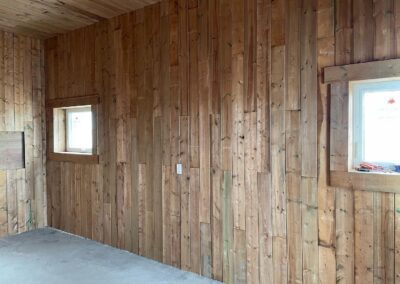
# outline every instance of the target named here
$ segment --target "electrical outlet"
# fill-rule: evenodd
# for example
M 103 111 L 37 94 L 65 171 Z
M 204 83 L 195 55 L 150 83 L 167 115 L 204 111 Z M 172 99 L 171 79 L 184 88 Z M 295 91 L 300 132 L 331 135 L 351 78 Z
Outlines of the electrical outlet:
M 182 164 L 177 164 L 176 167 L 176 171 L 178 175 L 182 175 L 183 173 L 183 168 Z

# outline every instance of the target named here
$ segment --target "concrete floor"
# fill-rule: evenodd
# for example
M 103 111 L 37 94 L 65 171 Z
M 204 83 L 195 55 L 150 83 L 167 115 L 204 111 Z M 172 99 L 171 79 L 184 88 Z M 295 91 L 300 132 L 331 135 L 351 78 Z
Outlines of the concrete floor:
M 138 283 L 142 284 L 153 283 L 189 283 L 193 284 L 202 283 L 220 283 L 191 273 L 185 272 L 136 255 L 75 236 L 51 229 L 41 229 L 17 235 L 0 239 L 0 283 L 33 284 L 60 284 L 69 283 L 78 284 L 83 283 L 87 284 L 94 283 L 99 284 L 103 283 L 112 284 Z

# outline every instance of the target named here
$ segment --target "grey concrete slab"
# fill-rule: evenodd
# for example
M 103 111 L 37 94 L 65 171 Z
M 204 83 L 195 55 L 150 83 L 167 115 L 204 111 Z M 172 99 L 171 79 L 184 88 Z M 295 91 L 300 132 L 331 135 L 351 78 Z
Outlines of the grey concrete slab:
M 0 239 L 0 283 L 25 284 L 70 284 L 93 283 L 100 284 L 105 283 L 109 284 L 160 283 L 191 283 L 195 284 L 212 283 L 221 283 L 190 273 L 120 250 L 89 240 L 52 229 L 46 228 Z

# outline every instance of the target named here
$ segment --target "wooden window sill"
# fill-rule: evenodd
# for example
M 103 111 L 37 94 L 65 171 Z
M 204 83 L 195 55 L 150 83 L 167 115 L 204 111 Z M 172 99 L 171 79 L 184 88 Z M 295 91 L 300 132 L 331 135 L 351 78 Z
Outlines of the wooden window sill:
M 367 172 L 349 171 L 350 172 L 330 171 L 330 185 L 334 187 L 344 188 L 348 188 L 356 190 L 368 191 L 377 192 L 383 192 L 400 193 L 400 174 L 398 173 Z
M 99 157 L 98 155 L 88 154 L 68 153 L 65 152 L 61 153 L 54 153 L 54 152 L 48 154 L 48 159 L 53 161 L 64 162 L 68 162 L 86 164 L 98 164 L 99 162 Z

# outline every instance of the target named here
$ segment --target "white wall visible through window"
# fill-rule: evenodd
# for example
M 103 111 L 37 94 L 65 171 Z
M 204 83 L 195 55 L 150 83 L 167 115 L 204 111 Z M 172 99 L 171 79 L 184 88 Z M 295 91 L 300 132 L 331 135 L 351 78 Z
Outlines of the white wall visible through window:
M 88 153 L 92 153 L 92 135 L 93 131 L 92 126 L 92 115 L 91 106 L 85 107 L 75 107 L 66 109 L 66 130 L 67 152 Z
M 350 124 L 350 136 L 352 139 L 352 157 L 351 166 L 356 169 L 360 163 L 365 162 L 372 163 L 386 168 L 384 169 L 394 169 L 395 164 L 400 166 L 400 78 L 394 78 L 389 80 L 379 80 L 357 81 L 350 82 L 350 93 L 352 97 L 350 103 L 352 124 Z

